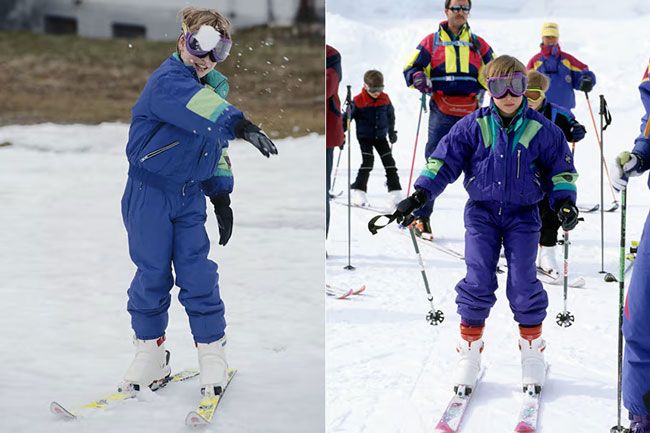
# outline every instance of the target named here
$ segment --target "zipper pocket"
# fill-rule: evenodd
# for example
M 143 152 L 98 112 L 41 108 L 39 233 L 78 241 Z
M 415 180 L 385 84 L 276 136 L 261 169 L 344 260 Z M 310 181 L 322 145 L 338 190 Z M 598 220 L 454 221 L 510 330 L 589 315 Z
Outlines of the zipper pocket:
M 518 149 L 517 152 L 517 172 L 516 176 L 518 180 L 520 176 L 520 163 L 521 149 Z
M 147 154 L 143 157 L 140 160 L 141 163 L 166 151 L 178 145 L 180 142 L 177 140 L 158 149 L 151 152 Z

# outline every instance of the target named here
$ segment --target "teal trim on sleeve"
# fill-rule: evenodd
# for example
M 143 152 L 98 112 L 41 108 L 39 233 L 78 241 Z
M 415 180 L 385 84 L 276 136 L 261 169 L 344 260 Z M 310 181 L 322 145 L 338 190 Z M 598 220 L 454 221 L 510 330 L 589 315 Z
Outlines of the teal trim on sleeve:
M 186 106 L 189 110 L 208 120 L 215 122 L 219 117 L 230 105 L 227 101 L 213 91 L 207 88 L 202 88 L 189 100 Z
M 439 171 L 444 165 L 444 161 L 437 159 L 433 158 L 429 158 L 425 167 L 421 173 L 422 176 L 425 176 L 431 179 L 435 179 Z

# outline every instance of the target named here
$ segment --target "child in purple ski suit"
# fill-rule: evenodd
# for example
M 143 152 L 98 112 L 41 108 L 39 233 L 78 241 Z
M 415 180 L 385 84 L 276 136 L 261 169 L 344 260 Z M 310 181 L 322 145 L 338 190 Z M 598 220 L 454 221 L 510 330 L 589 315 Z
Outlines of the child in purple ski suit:
M 622 386 L 624 406 L 628 409 L 631 422 L 630 433 L 650 433 L 650 321 L 647 316 L 650 305 L 650 223 L 650 214 L 646 220 L 636 257 L 632 276 L 629 286 L 624 311 L 623 332 L 625 343 Z M 650 168 L 650 61 L 639 88 L 645 111 L 641 124 L 641 134 L 635 141 L 634 147 L 631 152 L 626 151 L 619 154 L 614 165 L 613 186 L 619 191 L 625 188 L 630 176 L 638 176 Z
M 528 108 L 524 95 L 527 81 L 525 66 L 515 58 L 503 55 L 486 65 L 485 72 L 491 101 L 490 106 L 481 108 L 460 120 L 441 141 L 429 157 L 425 168 L 415 183 L 415 192 L 396 207 L 403 225 L 413 218 L 412 212 L 437 196 L 464 171 L 464 186 L 470 196 L 464 210 L 466 276 L 456 285 L 458 313 L 461 317 L 461 338 L 457 349 L 460 359 L 454 383 L 468 393 L 474 387 L 480 371 L 480 359 L 483 348 L 482 336 L 484 324 L 494 303 L 497 286 L 496 268 L 502 245 L 509 265 L 506 292 L 515 321 L 519 323 L 523 384 L 539 390 L 544 383 L 546 368 L 543 354 L 545 343 L 541 336 L 548 301 L 546 292 L 536 275 L 535 263 L 540 234 L 540 217 L 537 203 L 547 194 L 565 230 L 572 230 L 578 222 L 578 211 L 575 206 L 577 177 L 570 150 L 562 132 L 540 113 Z M 544 191 L 542 185 L 552 185 L 552 190 Z

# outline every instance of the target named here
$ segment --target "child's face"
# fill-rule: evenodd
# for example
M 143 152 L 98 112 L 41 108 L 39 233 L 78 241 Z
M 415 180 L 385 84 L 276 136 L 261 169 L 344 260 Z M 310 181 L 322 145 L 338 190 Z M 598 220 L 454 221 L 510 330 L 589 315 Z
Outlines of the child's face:
M 544 92 L 538 89 L 527 89 L 525 96 L 527 97 L 528 105 L 531 109 L 537 110 L 541 107 L 545 99 Z
M 368 86 L 368 84 L 364 83 L 364 86 L 367 92 L 372 98 L 376 98 L 380 95 L 383 90 L 383 86 L 377 88 Z
M 523 95 L 518 96 L 514 96 L 508 91 L 504 97 L 500 98 L 492 98 L 495 104 L 499 110 L 501 115 L 505 117 L 512 117 L 520 106 L 523 99 Z
M 206 56 L 201 58 L 194 56 L 188 52 L 185 46 L 185 38 L 183 34 L 179 40 L 177 45 L 180 53 L 180 56 L 184 64 L 188 66 L 193 66 L 199 78 L 202 78 L 210 72 L 217 64 L 211 60 L 210 56 Z

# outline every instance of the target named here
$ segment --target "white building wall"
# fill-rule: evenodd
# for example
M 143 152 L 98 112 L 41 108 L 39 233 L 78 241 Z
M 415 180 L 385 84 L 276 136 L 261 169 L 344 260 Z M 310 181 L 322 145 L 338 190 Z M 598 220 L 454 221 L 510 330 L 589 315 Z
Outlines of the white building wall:
M 37 30 L 43 31 L 43 17 L 47 15 L 77 18 L 78 32 L 81 36 L 105 38 L 112 37 L 112 23 L 140 25 L 146 27 L 147 38 L 154 40 L 171 40 L 176 38 L 180 29 L 177 14 L 184 7 L 189 5 L 217 9 L 232 21 L 234 29 L 267 24 L 286 26 L 292 25 L 299 6 L 299 0 L 195 0 L 191 2 L 182 0 L 37 0 L 36 9 L 41 22 L 36 25 Z M 316 0 L 318 12 L 324 14 L 325 0 Z

